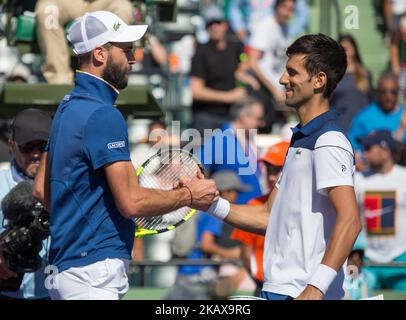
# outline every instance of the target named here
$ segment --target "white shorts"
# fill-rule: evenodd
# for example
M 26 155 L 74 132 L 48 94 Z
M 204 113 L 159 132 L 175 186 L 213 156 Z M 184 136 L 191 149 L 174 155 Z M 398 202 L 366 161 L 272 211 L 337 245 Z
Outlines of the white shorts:
M 49 293 L 52 300 L 120 300 L 128 290 L 129 286 L 127 274 L 129 264 L 129 260 L 119 259 L 107 259 L 86 266 L 70 268 L 62 272 L 55 275 L 53 280 L 54 284 L 52 289 L 49 289 Z

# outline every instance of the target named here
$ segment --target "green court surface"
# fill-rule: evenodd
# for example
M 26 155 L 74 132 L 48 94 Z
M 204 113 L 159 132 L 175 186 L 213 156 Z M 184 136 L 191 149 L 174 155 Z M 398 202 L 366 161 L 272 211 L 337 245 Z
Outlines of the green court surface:
M 383 294 L 385 300 L 406 300 L 406 292 L 402 292 L 387 290 L 380 290 L 375 292 L 376 295 L 381 294 Z
M 137 287 L 131 287 L 127 294 L 125 295 L 124 300 L 162 300 L 169 290 L 171 288 L 161 288 L 143 287 L 145 288 Z M 376 294 L 374 295 L 383 294 L 385 300 L 406 300 L 406 292 L 398 292 L 387 290 L 381 290 L 374 293 Z M 250 293 L 238 293 L 238 295 L 250 295 Z
M 143 287 L 145 288 L 137 287 L 130 287 L 129 291 L 127 293 L 124 297 L 124 300 L 162 300 L 165 295 L 168 292 L 169 288 L 161 288 Z

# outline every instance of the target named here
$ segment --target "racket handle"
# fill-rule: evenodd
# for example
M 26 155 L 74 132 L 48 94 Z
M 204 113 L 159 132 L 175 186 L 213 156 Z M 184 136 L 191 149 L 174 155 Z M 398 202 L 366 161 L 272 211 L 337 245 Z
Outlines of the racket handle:
M 212 203 L 207 212 L 208 213 L 212 215 L 221 220 L 224 220 L 228 215 L 230 211 L 230 202 L 222 198 L 219 198 L 218 200 Z

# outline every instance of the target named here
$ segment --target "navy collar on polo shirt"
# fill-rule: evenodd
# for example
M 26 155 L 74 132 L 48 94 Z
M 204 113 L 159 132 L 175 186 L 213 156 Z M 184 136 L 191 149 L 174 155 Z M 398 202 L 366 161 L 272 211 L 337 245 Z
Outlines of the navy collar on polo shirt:
M 292 128 L 292 130 L 293 134 L 297 134 L 299 133 L 305 136 L 308 136 L 319 129 L 323 124 L 330 120 L 333 120 L 338 118 L 338 113 L 335 111 L 330 110 L 326 112 L 321 114 L 313 119 L 303 127 L 301 127 L 300 122 L 296 127 Z
M 103 79 L 91 74 L 77 69 L 75 77 L 75 84 L 76 86 L 74 91 L 78 93 L 85 93 L 92 97 L 96 98 L 108 104 L 114 105 L 119 93 L 119 91 L 110 84 Z

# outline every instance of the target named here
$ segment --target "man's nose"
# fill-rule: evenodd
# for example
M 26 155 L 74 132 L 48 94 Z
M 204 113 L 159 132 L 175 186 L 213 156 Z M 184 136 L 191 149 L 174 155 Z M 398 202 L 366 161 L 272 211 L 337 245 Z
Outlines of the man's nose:
M 136 60 L 133 52 L 129 52 L 126 54 L 127 58 L 129 64 L 135 64 L 136 62 Z
M 287 82 L 287 75 L 285 71 L 280 78 L 279 82 L 282 86 L 283 85 L 287 84 L 288 80 Z

